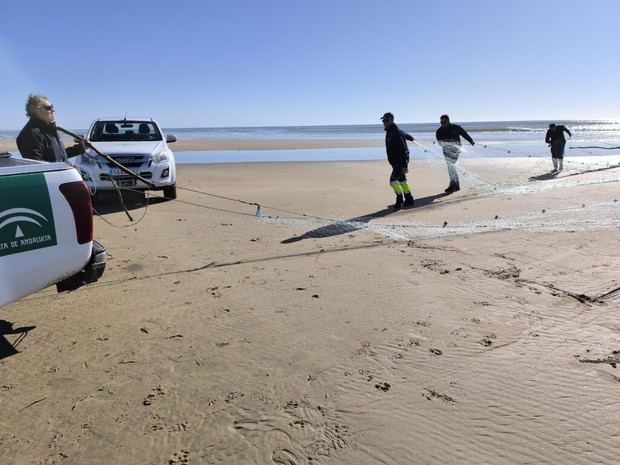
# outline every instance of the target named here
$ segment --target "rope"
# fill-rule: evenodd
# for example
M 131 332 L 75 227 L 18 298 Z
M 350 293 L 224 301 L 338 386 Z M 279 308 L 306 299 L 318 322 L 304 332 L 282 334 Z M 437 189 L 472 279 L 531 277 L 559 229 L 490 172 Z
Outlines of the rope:
M 163 195 L 156 196 L 152 198 L 156 198 L 174 201 L 179 203 L 197 207 L 222 212 L 236 214 L 246 216 L 254 217 L 260 215 L 242 212 L 214 207 L 196 203 L 183 200 L 170 198 Z M 145 191 L 124 187 L 120 187 L 120 190 L 125 191 L 137 193 L 142 193 Z M 230 200 L 246 204 L 250 204 L 252 203 L 234 199 L 228 199 Z M 179 189 L 179 187 L 176 188 Z
M 571 145 L 570 149 L 595 149 L 612 150 L 616 150 L 620 149 L 620 146 L 613 147 L 593 146 L 580 146 L 572 147 Z
M 524 156 L 531 157 L 531 154 L 519 151 L 511 150 L 501 146 L 491 146 L 484 144 L 476 144 L 486 149 L 495 150 L 509 154 L 516 154 Z M 573 160 L 564 159 L 564 163 L 588 166 L 594 165 L 597 166 L 604 166 L 612 168 L 615 167 L 620 166 L 620 164 L 616 165 L 612 165 L 608 162 L 598 162 L 594 161 L 590 162 L 581 162 Z M 582 149 L 587 148 L 604 148 L 602 147 L 568 147 L 571 149 L 578 149 L 583 151 L 591 155 L 594 153 Z M 615 148 L 620 149 L 620 147 L 612 147 L 608 149 L 613 149 Z
M 187 188 L 185 187 L 177 186 L 177 189 L 179 189 L 200 194 L 205 195 L 211 196 L 217 198 L 236 202 L 249 205 L 252 206 L 259 206 L 259 204 L 254 202 L 250 202 L 239 199 L 232 198 L 224 196 L 206 192 L 196 190 L 196 189 Z
M 204 191 L 201 191 L 194 189 L 177 186 L 177 189 L 184 190 L 203 195 L 212 197 L 231 201 L 253 206 L 257 206 L 257 211 L 255 216 L 260 217 L 265 217 L 261 213 L 261 204 L 255 202 L 251 202 L 219 195 Z M 272 210 L 277 211 L 284 213 L 321 220 L 329 220 L 329 219 L 308 214 L 279 208 L 263 204 L 262 207 Z

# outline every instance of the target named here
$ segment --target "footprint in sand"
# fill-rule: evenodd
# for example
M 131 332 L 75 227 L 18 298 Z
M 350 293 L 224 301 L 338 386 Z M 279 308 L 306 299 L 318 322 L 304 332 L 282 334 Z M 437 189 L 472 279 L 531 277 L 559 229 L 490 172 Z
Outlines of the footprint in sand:
M 182 465 L 189 464 L 189 461 L 190 451 L 185 450 L 182 450 L 175 452 L 172 457 L 168 462 L 168 465 Z
M 422 393 L 423 396 L 428 400 L 440 399 L 441 400 L 445 402 L 452 403 L 456 403 L 456 401 L 451 397 L 445 394 L 443 394 L 431 389 L 425 389 Z
M 281 465 L 296 465 L 299 463 L 297 458 L 291 451 L 284 449 L 280 450 L 272 452 L 272 460 L 274 464 Z
M 143 405 L 148 406 L 152 404 L 157 398 L 165 395 L 166 393 L 161 385 L 153 389 L 151 393 L 147 395 L 147 396 L 143 401 Z
M 480 344 L 486 347 L 491 346 L 493 343 L 493 339 L 497 338 L 495 334 L 490 334 L 485 336 L 479 341 L 479 345 Z
M 233 392 L 230 392 L 225 400 L 226 403 L 229 403 L 239 398 L 244 397 L 244 394 L 239 392 Z
M 184 432 L 188 430 L 190 428 L 187 422 L 183 422 L 176 424 L 167 428 L 168 433 L 169 432 Z
M 375 384 L 375 388 L 384 392 L 386 392 L 390 390 L 391 386 L 389 383 L 384 383 L 386 382 L 382 383 Z

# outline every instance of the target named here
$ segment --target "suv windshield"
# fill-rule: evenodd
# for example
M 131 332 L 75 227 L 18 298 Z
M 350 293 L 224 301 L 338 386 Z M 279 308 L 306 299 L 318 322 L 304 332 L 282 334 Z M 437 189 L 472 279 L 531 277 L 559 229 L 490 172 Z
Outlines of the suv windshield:
M 89 139 L 94 142 L 129 141 L 157 141 L 162 140 L 162 136 L 156 124 L 151 121 L 138 121 L 120 120 L 118 121 L 97 121 L 93 126 L 91 130 Z

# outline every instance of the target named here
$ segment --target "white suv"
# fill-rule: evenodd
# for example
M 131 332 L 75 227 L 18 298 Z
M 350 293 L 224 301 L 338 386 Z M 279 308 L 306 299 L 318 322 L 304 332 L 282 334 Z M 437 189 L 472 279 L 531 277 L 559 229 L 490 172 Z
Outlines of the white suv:
M 157 122 L 152 119 L 134 118 L 123 118 L 119 119 L 98 119 L 93 122 L 87 134 L 87 140 L 99 151 L 107 155 L 156 186 L 157 190 L 162 190 L 165 197 L 171 199 L 176 198 L 176 171 L 174 155 L 167 144 L 177 140 L 174 135 L 164 135 Z M 141 189 L 149 189 L 150 187 L 130 176 L 89 149 L 82 155 L 70 160 L 78 166 L 84 180 L 94 194 L 99 190 L 111 190 L 116 188 Z

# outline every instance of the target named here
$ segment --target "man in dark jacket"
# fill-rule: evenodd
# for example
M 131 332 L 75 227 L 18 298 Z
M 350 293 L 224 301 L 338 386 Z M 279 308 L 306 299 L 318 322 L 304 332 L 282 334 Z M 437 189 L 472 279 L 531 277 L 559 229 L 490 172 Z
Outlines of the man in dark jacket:
M 545 137 L 545 141 L 550 147 L 554 169 L 552 171 L 554 174 L 563 170 L 563 157 L 566 140 L 564 136 L 565 131 L 571 138 L 573 134 L 563 125 L 558 125 L 551 123 Z
M 436 132 L 436 138 L 438 142 L 442 147 L 444 156 L 447 164 L 450 181 L 449 185 L 445 192 L 450 193 L 455 192 L 460 190 L 460 184 L 456 164 L 461 152 L 461 142 L 460 137 L 465 138 L 472 146 L 475 144 L 473 140 L 465 130 L 461 126 L 450 123 L 449 115 L 442 115 L 440 118 L 440 127 Z
M 398 210 L 403 207 L 412 207 L 414 202 L 406 176 L 408 171 L 409 153 L 406 140 L 414 141 L 412 136 L 400 130 L 394 122 L 394 115 L 388 112 L 381 117 L 386 133 L 385 142 L 388 161 L 392 167 L 392 172 L 390 176 L 390 184 L 396 195 L 396 201 L 394 205 L 394 209 Z
M 18 135 L 17 140 L 17 146 L 23 158 L 52 162 L 66 162 L 68 157 L 79 155 L 84 152 L 84 148 L 80 143 L 66 149 L 60 140 L 55 123 L 54 108 L 47 97 L 39 95 L 30 94 L 26 104 L 26 114 L 30 119 Z

